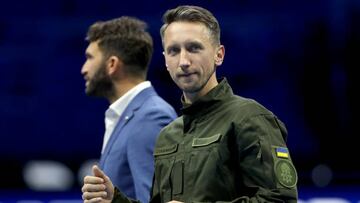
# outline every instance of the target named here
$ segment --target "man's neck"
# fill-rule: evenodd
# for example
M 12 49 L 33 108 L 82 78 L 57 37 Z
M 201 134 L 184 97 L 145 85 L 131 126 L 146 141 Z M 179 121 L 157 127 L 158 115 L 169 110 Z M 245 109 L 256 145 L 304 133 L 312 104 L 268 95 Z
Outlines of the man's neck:
M 210 91 L 215 87 L 219 84 L 218 83 L 217 80 L 213 81 L 208 80 L 210 81 L 200 90 L 196 92 L 183 92 L 185 103 L 190 104 L 194 103 L 196 101 L 200 98 L 207 94 Z
M 115 83 L 114 84 L 114 94 L 110 97 L 108 99 L 110 103 L 111 104 L 115 102 L 118 99 L 125 94 L 130 90 L 142 82 L 144 82 L 144 80 L 138 79 L 131 79 L 133 80 L 129 80 L 119 81 Z

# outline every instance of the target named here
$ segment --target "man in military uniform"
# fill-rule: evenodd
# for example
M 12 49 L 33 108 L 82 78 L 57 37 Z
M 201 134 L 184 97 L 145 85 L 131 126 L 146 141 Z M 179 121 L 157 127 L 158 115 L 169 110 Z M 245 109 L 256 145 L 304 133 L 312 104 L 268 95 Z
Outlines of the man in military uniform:
M 216 18 L 206 9 L 194 6 L 180 6 L 166 12 L 163 17 L 164 23 L 161 30 L 166 66 L 173 80 L 183 92 L 182 99 L 183 107 L 182 111 L 183 115 L 167 126 L 161 131 L 154 151 L 155 161 L 155 171 L 150 202 L 279 202 L 297 202 L 297 175 L 288 150 L 285 143 L 287 134 L 284 124 L 271 112 L 253 100 L 234 95 L 230 86 L 225 78 L 218 81 L 216 77 L 216 68 L 222 64 L 225 53 L 224 46 L 220 44 L 220 29 Z M 85 177 L 82 190 L 84 202 L 134 202 L 113 186 L 109 178 L 100 170 L 95 165 L 93 169 L 94 175 Z

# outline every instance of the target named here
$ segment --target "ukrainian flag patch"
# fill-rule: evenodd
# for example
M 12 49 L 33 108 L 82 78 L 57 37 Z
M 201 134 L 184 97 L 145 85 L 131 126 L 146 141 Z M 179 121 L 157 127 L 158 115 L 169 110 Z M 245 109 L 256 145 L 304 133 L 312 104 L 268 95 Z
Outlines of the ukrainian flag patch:
M 276 147 L 276 156 L 282 158 L 289 158 L 289 153 L 287 148 L 283 147 Z

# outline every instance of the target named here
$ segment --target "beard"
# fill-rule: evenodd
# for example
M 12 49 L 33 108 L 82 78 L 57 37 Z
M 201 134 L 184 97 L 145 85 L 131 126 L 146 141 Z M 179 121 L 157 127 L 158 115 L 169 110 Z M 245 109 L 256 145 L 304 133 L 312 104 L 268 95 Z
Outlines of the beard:
M 88 96 L 108 97 L 108 96 L 112 94 L 113 90 L 113 85 L 110 77 L 107 75 L 106 70 L 106 65 L 104 61 L 102 64 L 101 62 L 101 66 L 94 75 L 92 79 L 90 81 L 89 79 L 89 84 L 85 91 Z

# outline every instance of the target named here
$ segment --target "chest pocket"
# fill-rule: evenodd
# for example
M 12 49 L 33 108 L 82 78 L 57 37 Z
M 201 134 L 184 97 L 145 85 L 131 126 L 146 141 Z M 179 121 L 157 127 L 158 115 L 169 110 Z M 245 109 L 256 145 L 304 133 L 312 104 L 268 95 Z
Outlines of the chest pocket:
M 170 181 L 174 175 L 173 168 L 178 165 L 175 163 L 176 155 L 177 151 L 178 153 L 178 144 L 172 144 L 174 145 L 170 145 L 162 147 L 155 148 L 154 152 L 155 162 L 155 183 L 153 190 L 154 189 L 160 193 L 161 201 L 162 202 L 168 202 L 172 200 L 173 186 L 172 181 Z
M 176 152 L 178 147 L 178 145 L 176 144 L 172 145 L 159 148 L 156 148 L 154 151 L 154 156 L 157 157 L 164 155 L 168 155 Z
M 227 146 L 227 142 L 228 136 L 225 134 L 216 133 L 208 137 L 193 138 L 192 143 L 191 157 L 187 169 L 190 171 L 191 177 L 196 177 L 191 180 L 189 185 L 193 185 L 197 186 L 192 191 L 193 196 L 193 200 L 204 202 L 202 198 L 206 197 L 210 197 L 216 199 L 219 197 L 225 197 L 229 195 L 234 191 L 233 187 L 234 183 L 232 174 L 226 164 L 223 163 L 228 162 L 229 158 L 229 151 Z M 215 185 L 217 187 L 208 187 Z M 229 197 L 226 198 L 230 199 Z
M 219 141 L 221 138 L 221 134 L 219 133 L 217 134 L 216 134 L 210 137 L 202 138 L 194 138 L 192 143 L 192 147 L 196 148 L 199 147 L 203 147 L 208 146 Z

